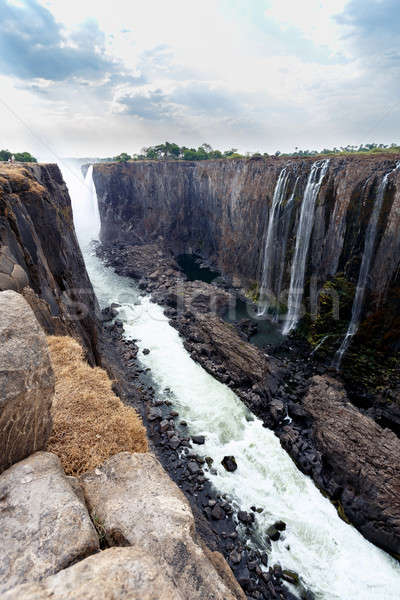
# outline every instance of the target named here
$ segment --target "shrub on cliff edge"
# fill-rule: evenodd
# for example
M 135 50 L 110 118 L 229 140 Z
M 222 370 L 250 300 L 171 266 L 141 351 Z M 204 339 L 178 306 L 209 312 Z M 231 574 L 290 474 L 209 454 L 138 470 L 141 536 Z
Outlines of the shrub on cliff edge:
M 55 397 L 52 405 L 53 430 L 48 443 L 47 450 L 59 456 L 65 471 L 69 475 L 81 474 L 94 468 L 111 456 L 120 452 L 146 452 L 148 448 L 146 432 L 140 418 L 134 409 L 124 404 L 112 391 L 112 382 L 105 371 L 99 367 L 93 368 L 85 361 L 82 348 L 75 340 L 69 337 L 50 336 L 47 338 L 56 381 Z

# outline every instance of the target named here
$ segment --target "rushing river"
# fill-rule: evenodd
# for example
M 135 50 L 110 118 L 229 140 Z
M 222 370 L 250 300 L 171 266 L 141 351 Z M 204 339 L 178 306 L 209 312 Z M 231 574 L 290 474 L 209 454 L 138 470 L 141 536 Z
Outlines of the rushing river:
M 256 527 L 259 547 L 269 552 L 270 564 L 278 563 L 299 573 L 302 581 L 320 600 L 398 600 L 400 596 L 400 564 L 363 538 L 356 530 L 342 521 L 329 501 L 321 495 L 311 480 L 300 472 L 280 445 L 278 438 L 255 417 L 229 388 L 216 380 L 190 358 L 177 331 L 171 327 L 160 306 L 153 303 L 148 296 L 142 296 L 132 281 L 117 275 L 96 257 L 89 242 L 97 237 L 99 221 L 95 195 L 90 171 L 84 185 L 68 170 L 64 170 L 64 177 L 67 182 L 72 198 L 76 228 L 90 278 L 101 306 L 107 306 L 112 302 L 120 303 L 119 318 L 124 322 L 124 334 L 127 339 L 136 339 L 140 350 L 138 357 L 143 366 L 150 367 L 155 389 L 161 393 L 166 387 L 171 390 L 170 398 L 183 419 L 187 421 L 191 434 L 205 434 L 206 444 L 196 448 L 196 453 L 213 458 L 216 473 L 205 473 L 218 491 L 228 496 L 245 511 L 254 505 L 263 509 L 262 513 L 256 515 Z M 264 541 L 266 528 L 279 519 L 285 521 L 288 527 L 280 540 L 272 543 L 272 550 L 268 550 Z M 235 455 L 239 468 L 233 473 L 226 472 L 220 462 L 225 455 Z M 141 352 L 147 347 L 151 352 L 145 355 Z

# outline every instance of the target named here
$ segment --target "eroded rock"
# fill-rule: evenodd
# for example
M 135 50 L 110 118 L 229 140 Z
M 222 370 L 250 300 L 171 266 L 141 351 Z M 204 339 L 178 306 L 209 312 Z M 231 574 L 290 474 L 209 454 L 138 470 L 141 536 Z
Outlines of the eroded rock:
M 54 377 L 51 365 L 45 336 L 31 309 L 22 296 L 14 291 L 8 290 L 0 293 L 0 468 L 0 472 L 45 446 L 51 430 L 51 406 L 54 393 Z
M 11 467 L 0 476 L 0 529 L 1 533 L 0 556 L 0 593 L 24 582 L 37 581 L 46 576 L 51 575 L 98 550 L 99 546 L 98 536 L 91 521 L 86 507 L 66 476 L 63 471 L 58 457 L 50 453 L 38 452 Z
M 230 600 L 234 598 L 244 598 L 239 586 L 234 595 L 224 583 L 203 551 L 195 531 L 194 518 L 189 505 L 183 494 L 167 475 L 155 457 L 150 454 L 137 454 L 121 453 L 108 460 L 98 469 L 81 477 L 86 499 L 92 511 L 103 525 L 107 541 L 111 544 L 128 545 L 139 547 L 145 552 L 152 556 L 159 569 L 175 582 L 183 598 L 193 600 Z M 230 574 L 229 566 L 224 562 L 224 569 Z
M 177 588 L 155 561 L 153 557 L 141 548 L 130 548 L 110 548 L 54 575 L 39 583 L 27 584 L 18 586 L 2 596 L 3 600 L 156 600 L 187 600 Z

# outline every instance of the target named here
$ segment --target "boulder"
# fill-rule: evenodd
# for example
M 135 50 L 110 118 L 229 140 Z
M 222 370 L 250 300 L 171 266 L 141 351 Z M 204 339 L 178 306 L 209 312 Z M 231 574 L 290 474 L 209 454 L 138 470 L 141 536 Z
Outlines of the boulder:
M 75 487 L 71 486 L 71 479 L 64 474 L 59 458 L 52 453 L 39 452 L 11 467 L 0 476 L 0 529 L 1 533 L 0 556 L 0 594 L 19 584 L 30 581 L 37 581 L 60 570 L 98 550 L 99 546 L 98 537 L 85 505 Z
M 0 293 L 0 468 L 0 473 L 18 461 L 45 447 L 51 430 L 51 406 L 54 393 L 54 377 L 45 336 L 31 309 L 22 296 L 14 291 L 8 290 Z
M 150 454 L 137 454 L 121 453 L 109 459 L 100 467 L 80 478 L 89 507 L 102 524 L 107 541 L 113 545 L 129 545 L 138 548 L 152 557 L 159 570 L 175 583 L 183 599 L 198 600 L 231 600 L 235 598 L 244 598 L 239 586 L 234 594 L 217 572 L 201 547 L 201 543 L 196 534 L 193 514 L 184 495 L 168 476 L 155 457 Z M 228 566 L 224 561 L 228 581 L 232 576 Z
M 185 598 L 155 561 L 153 557 L 141 548 L 111 548 L 88 558 L 38 583 L 19 585 L 2 596 L 2 600 L 60 600 L 185 600 Z
M 225 456 L 221 462 L 221 463 L 228 472 L 233 472 L 237 469 L 237 465 L 236 460 L 234 456 Z

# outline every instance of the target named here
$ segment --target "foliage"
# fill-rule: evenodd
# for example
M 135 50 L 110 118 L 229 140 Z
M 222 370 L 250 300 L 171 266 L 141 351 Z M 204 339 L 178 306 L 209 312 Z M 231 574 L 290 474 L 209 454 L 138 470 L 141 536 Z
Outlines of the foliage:
M 235 147 L 224 151 L 213 149 L 210 144 L 204 143 L 197 148 L 193 147 L 179 146 L 178 144 L 165 141 L 167 142 L 156 145 L 142 148 L 142 153 L 130 155 L 124 152 L 112 159 L 105 159 L 110 161 L 122 162 L 144 160 L 180 160 L 195 161 L 217 159 L 233 159 L 237 158 L 246 159 L 263 159 L 271 157 L 271 154 L 258 152 L 241 154 Z M 278 150 L 272 155 L 272 158 L 285 157 L 309 157 L 360 154 L 395 153 L 400 153 L 400 146 L 394 143 L 390 145 L 371 143 L 356 146 L 350 145 L 339 148 L 335 147 L 331 149 L 316 150 L 300 149 L 296 147 L 294 152 L 290 153 L 283 153 Z
M 128 162 L 131 158 L 131 156 L 125 152 L 123 152 L 117 156 L 113 158 L 113 161 L 118 162 Z
M 0 161 L 8 161 L 13 155 L 16 162 L 37 162 L 37 159 L 34 157 L 28 152 L 20 152 L 14 153 L 8 150 L 0 150 Z

